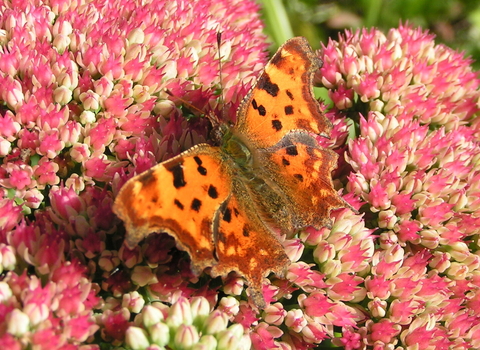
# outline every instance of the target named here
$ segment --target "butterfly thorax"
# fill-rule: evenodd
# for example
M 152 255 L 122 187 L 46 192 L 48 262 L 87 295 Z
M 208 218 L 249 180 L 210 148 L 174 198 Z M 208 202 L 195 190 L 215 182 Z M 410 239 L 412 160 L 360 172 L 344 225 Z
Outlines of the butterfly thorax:
M 251 147 L 248 146 L 247 142 L 237 135 L 232 132 L 232 130 L 225 125 L 225 126 L 219 130 L 224 133 L 223 135 L 220 147 L 224 154 L 232 159 L 236 166 L 241 172 L 245 172 L 250 173 L 253 167 L 254 159 Z
M 264 223 L 271 227 L 278 227 L 281 221 L 279 218 L 283 218 L 289 221 L 291 216 L 288 212 L 288 200 L 283 196 L 282 191 L 275 182 L 268 178 L 265 173 L 265 164 L 266 158 L 261 156 L 261 152 L 249 143 L 242 134 L 235 133 L 235 129 L 225 126 L 224 133 L 220 148 L 232 172 L 235 196 L 249 199 L 248 207 L 252 208 L 250 212 L 244 205 L 243 210 L 248 211 L 250 215 L 258 216 Z M 290 223 L 286 227 L 291 228 Z M 272 169 L 267 166 L 266 169 Z

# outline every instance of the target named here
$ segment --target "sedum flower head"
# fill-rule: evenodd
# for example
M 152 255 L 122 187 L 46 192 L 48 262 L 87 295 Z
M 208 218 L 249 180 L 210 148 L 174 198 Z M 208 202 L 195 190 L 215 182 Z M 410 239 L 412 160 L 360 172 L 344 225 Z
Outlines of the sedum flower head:
M 133 324 L 126 331 L 126 344 L 133 349 L 149 349 L 153 346 L 172 349 L 250 349 L 250 339 L 242 325 L 238 324 L 229 324 L 229 315 L 219 310 L 211 310 L 208 300 L 203 297 L 195 297 L 190 300 L 181 297 L 169 308 L 159 302 L 145 307 L 136 317 Z
M 203 119 L 189 124 L 166 91 L 176 100 L 187 101 L 195 108 L 210 113 L 221 109 L 215 94 L 216 89 L 224 87 L 226 100 L 235 107 L 265 61 L 265 44 L 255 6 L 252 2 L 210 2 L 154 1 L 147 4 L 132 0 L 125 2 L 113 1 L 104 6 L 100 2 L 49 4 L 6 3 L 1 5 L 2 35 L 0 74 L 2 108 L 0 112 L 0 155 L 2 159 L 0 178 L 4 198 L 13 199 L 26 211 L 39 208 L 48 196 L 48 188 L 62 183 L 79 193 L 85 186 L 111 182 L 116 175 L 139 172 L 205 139 L 207 122 Z M 221 31 L 221 47 L 217 43 L 217 35 Z M 222 75 L 217 72 L 221 63 Z
M 342 120 L 348 114 L 355 136 L 348 141 L 345 158 L 351 169 L 344 186 L 349 196 L 356 198 L 356 206 L 363 215 L 362 224 L 376 234 L 375 245 L 361 251 L 368 266 L 344 278 L 344 267 L 335 262 L 333 249 L 322 239 L 315 260 L 329 266 L 330 280 L 337 281 L 327 294 L 344 300 L 347 295 L 357 304 L 352 306 L 364 316 L 353 325 L 343 325 L 342 337 L 334 339 L 334 343 L 349 349 L 374 348 L 430 349 L 443 348 L 467 349 L 478 343 L 478 337 L 472 329 L 478 322 L 470 300 L 476 299 L 479 292 L 477 277 L 479 265 L 478 250 L 479 218 L 478 195 L 478 123 L 479 79 L 470 66 L 471 61 L 445 46 L 435 44 L 431 34 L 403 25 L 384 34 L 376 29 L 345 33 L 338 42 L 331 41 L 322 50 L 324 65 L 317 75 L 317 82 L 327 88 L 333 103 L 331 113 Z M 344 240 L 334 239 L 335 246 L 341 246 Z M 356 252 L 349 249 L 347 255 Z
M 208 318 L 217 297 L 218 285 L 197 284 L 186 257 L 175 248 L 175 242 L 166 235 L 152 236 L 143 246 L 131 251 L 122 247 L 121 225 L 111 211 L 114 196 L 127 179 L 207 138 L 209 122 L 204 118 L 196 118 L 201 114 L 231 115 L 266 62 L 266 44 L 256 4 L 252 1 L 109 1 L 41 1 L 7 2 L 0 4 L 0 176 L 0 270 L 2 274 L 0 291 L 5 297 L 0 306 L 0 348 L 23 349 L 97 349 L 103 341 L 118 347 L 140 348 L 142 333 L 146 335 L 152 350 L 165 340 L 161 327 L 172 327 L 166 342 L 171 347 L 232 348 L 232 344 L 250 344 L 243 327 L 229 322 L 239 307 L 230 298 Z M 173 304 L 172 315 L 152 316 L 152 300 Z M 149 323 L 138 333 L 131 319 L 145 313 Z M 208 305 L 187 299 L 195 294 L 204 297 Z M 185 303 L 196 309 L 189 323 Z M 217 91 L 221 88 L 225 103 L 220 103 Z M 221 46 L 217 44 L 217 34 L 221 32 Z
M 0 343 L 1 348 L 10 349 L 23 349 L 29 346 L 41 349 L 54 348 L 56 349 L 74 347 L 87 341 L 98 329 L 92 314 L 92 308 L 99 302 L 91 283 L 86 278 L 82 276 L 81 267 L 67 263 L 55 271 L 48 282 L 44 286 L 37 276 L 18 275 L 10 271 L 0 283 L 0 304 L 2 309 Z

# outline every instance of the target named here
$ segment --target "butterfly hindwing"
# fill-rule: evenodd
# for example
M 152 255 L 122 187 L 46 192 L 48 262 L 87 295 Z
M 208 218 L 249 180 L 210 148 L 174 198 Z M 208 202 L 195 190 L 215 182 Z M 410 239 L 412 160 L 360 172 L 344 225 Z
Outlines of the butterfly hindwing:
M 291 227 L 295 230 L 308 226 L 312 226 L 318 229 L 330 224 L 329 212 L 333 209 L 349 206 L 335 191 L 331 177 L 331 172 L 336 166 L 338 157 L 336 153 L 329 149 L 322 148 L 312 136 L 303 131 L 295 131 L 285 136 L 276 146 L 262 152 L 263 162 L 266 169 L 265 176 L 269 178 L 271 182 L 275 181 L 281 192 L 286 195 L 286 202 L 290 207 L 289 211 L 293 214 L 288 218 L 294 222 L 281 224 L 285 227 Z M 283 214 L 276 219 L 280 222 L 287 216 Z M 272 174 L 282 173 L 281 178 Z
M 264 279 L 269 272 L 274 272 L 277 276 L 282 276 L 290 261 L 276 235 L 265 226 L 258 217 L 251 202 L 245 202 L 245 193 L 243 189 L 237 187 L 233 192 L 232 196 L 221 210 L 219 217 L 218 228 L 214 233 L 216 252 L 218 262 L 212 269 L 212 276 L 226 276 L 230 271 L 235 271 L 245 278 L 254 301 L 257 306 L 264 307 L 265 303 L 261 292 Z

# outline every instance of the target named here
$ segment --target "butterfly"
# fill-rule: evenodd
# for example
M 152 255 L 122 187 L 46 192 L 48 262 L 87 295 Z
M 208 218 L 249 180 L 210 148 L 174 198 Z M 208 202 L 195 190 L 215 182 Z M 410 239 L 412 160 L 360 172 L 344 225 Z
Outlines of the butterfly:
M 116 197 L 113 210 L 126 226 L 126 244 L 132 248 L 151 232 L 165 232 L 174 237 L 178 246 L 190 254 L 192 271 L 197 275 L 207 268 L 211 276 L 225 276 L 234 270 L 247 281 L 250 298 L 258 308 L 266 307 L 261 288 L 266 276 L 272 272 L 282 279 L 290 262 L 279 238 L 279 233 L 291 236 L 297 231 L 311 225 L 318 229 L 330 224 L 330 211 L 347 205 L 334 189 L 331 177 L 332 170 L 336 167 L 337 155 L 333 151 L 320 147 L 315 135 L 329 137 L 332 125 L 322 113 L 319 105 L 313 94 L 312 82 L 314 73 L 321 67 L 322 62 L 315 55 L 305 38 L 298 37 L 286 41 L 271 58 L 255 84 L 239 106 L 235 125 L 220 124 L 217 129 L 217 145 L 199 144 L 127 181 Z

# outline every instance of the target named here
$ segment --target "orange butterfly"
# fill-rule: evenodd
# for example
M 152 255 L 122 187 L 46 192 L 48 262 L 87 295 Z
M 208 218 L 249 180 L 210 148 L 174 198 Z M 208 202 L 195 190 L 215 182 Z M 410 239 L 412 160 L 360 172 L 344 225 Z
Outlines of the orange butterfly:
M 329 137 L 331 125 L 321 112 L 312 90 L 313 74 L 323 63 L 314 55 L 306 39 L 299 37 L 287 41 L 272 58 L 238 109 L 235 126 L 220 125 L 218 146 L 200 144 L 172 158 L 129 180 L 121 189 L 115 201 L 113 211 L 124 221 L 127 231 L 126 242 L 131 248 L 150 233 L 163 231 L 174 237 L 180 247 L 190 255 L 192 269 L 197 275 L 209 267 L 211 276 L 225 276 L 233 270 L 246 279 L 252 299 L 258 307 L 266 306 L 261 290 L 264 278 L 270 271 L 282 278 L 290 262 L 275 231 L 291 235 L 298 230 L 310 226 L 320 228 L 330 223 L 329 214 L 331 209 L 348 206 L 332 187 L 331 172 L 336 165 L 337 155 L 330 150 L 320 147 L 311 133 Z

